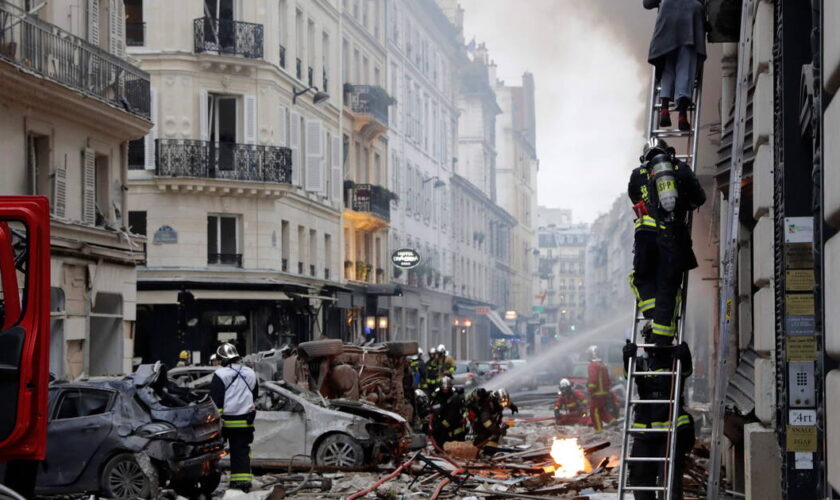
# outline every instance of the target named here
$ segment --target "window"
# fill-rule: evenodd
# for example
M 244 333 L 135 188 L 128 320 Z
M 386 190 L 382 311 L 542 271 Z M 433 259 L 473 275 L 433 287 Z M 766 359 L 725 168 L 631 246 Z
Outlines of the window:
M 207 234 L 208 264 L 212 264 L 242 266 L 242 255 L 240 250 L 239 219 L 237 215 L 208 215 Z
M 324 279 L 328 280 L 331 278 L 330 273 L 331 266 L 332 262 L 332 238 L 330 234 L 324 234 Z
M 298 228 L 298 274 L 304 274 L 304 259 L 306 251 L 306 232 L 304 226 L 299 225 Z
M 124 0 L 125 10 L 125 27 L 126 45 L 131 46 L 143 46 L 145 35 L 145 25 L 143 21 L 143 0 Z
M 62 392 L 55 415 L 55 419 L 65 419 L 85 417 L 106 413 L 109 409 L 112 393 L 107 391 L 83 389 L 69 389 Z
M 101 215 L 105 221 L 111 221 L 111 209 L 112 207 L 110 193 L 111 178 L 110 171 L 110 157 L 105 155 L 96 155 L 95 164 L 95 198 L 97 217 Z M 101 221 L 97 221 L 98 226 Z
M 281 270 L 284 272 L 288 272 L 288 264 L 290 255 L 290 225 L 288 221 L 284 220 L 281 223 Z
M 147 234 L 147 211 L 129 211 L 129 231 L 135 234 L 146 236 Z
M 51 197 L 52 179 L 50 169 L 50 140 L 48 136 L 42 135 L 31 134 L 27 136 L 27 160 L 31 183 L 30 190 L 31 194 Z
M 317 255 L 317 237 L 316 230 L 310 228 L 309 235 L 309 270 L 310 276 L 315 277 L 316 275 L 316 263 L 318 262 Z

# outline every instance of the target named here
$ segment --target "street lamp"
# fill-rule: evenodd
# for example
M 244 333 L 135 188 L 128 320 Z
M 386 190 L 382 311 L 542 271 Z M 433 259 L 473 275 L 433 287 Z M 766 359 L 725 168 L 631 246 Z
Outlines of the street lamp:
M 424 185 L 434 180 L 435 181 L 433 185 L 434 188 L 438 188 L 442 187 L 446 185 L 446 183 L 437 176 L 434 176 L 423 180 L 422 183 Z
M 322 103 L 329 99 L 330 97 L 328 93 L 318 90 L 318 88 L 314 86 L 309 87 L 299 91 L 293 86 L 293 104 L 296 104 L 296 99 L 310 90 L 315 90 L 315 93 L 313 97 L 313 104 L 317 105 Z

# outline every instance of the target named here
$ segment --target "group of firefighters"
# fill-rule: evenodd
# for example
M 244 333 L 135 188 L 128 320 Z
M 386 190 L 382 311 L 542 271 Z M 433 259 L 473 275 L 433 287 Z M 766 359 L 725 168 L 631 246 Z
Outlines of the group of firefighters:
M 589 358 L 587 386 L 588 396 L 582 391 L 575 388 L 569 380 L 565 378 L 560 381 L 558 396 L 554 406 L 555 421 L 559 425 L 592 425 L 597 433 L 602 432 L 604 426 L 615 422 L 618 414 L 618 402 L 611 389 L 611 381 L 608 366 L 601 360 L 597 346 L 589 346 L 587 351 Z

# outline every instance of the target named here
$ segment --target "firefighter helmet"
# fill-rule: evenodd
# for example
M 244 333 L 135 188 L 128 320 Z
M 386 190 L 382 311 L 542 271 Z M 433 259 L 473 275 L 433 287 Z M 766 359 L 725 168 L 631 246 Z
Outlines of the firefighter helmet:
M 429 351 L 430 357 L 436 354 L 437 352 L 437 348 L 433 347 L 429 349 Z
M 240 357 L 240 356 L 235 346 L 229 343 L 222 343 L 217 349 L 216 355 L 222 360 L 229 361 L 235 359 Z
M 559 387 L 562 390 L 571 388 L 571 383 L 567 378 L 563 378 L 560 382 Z
M 437 346 L 437 350 L 439 354 L 445 355 L 448 353 L 444 344 L 440 344 Z
M 503 388 L 493 391 L 493 395 L 499 402 L 503 407 L 508 407 L 510 404 L 510 396 L 507 390 Z
M 591 361 L 600 361 L 599 348 L 595 345 L 591 345 L 587 350 L 588 355 Z
M 442 390 L 448 390 L 452 388 L 453 382 L 452 378 L 448 376 L 444 376 L 441 381 L 441 385 L 440 386 Z
M 669 154 L 672 149 L 667 143 L 667 142 L 660 138 L 651 137 L 645 144 L 643 148 L 643 153 L 640 159 L 643 162 L 648 162 L 655 156 L 658 154 Z
M 189 359 L 190 355 L 188 351 L 186 350 L 181 350 L 179 354 L 179 359 L 184 361 Z

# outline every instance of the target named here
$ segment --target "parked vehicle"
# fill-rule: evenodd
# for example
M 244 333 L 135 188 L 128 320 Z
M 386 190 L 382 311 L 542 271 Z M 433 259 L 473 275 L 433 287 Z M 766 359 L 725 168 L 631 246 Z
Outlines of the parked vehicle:
M 478 367 L 476 363 L 469 361 L 456 361 L 456 369 L 453 378 L 453 385 L 457 387 L 463 387 L 468 389 L 478 385 L 481 379 L 478 373 Z
M 329 399 L 342 399 L 367 401 L 382 409 L 395 412 L 411 423 L 414 415 L 414 395 L 408 357 L 418 354 L 418 347 L 415 341 L 387 342 L 366 347 L 350 344 L 345 344 L 336 338 L 301 343 L 283 362 L 282 379 L 305 390 L 316 392 Z
M 395 458 L 412 449 L 425 447 L 424 435 L 413 435 L 406 420 L 398 414 L 383 410 L 363 401 L 337 400 L 328 400 L 313 392 L 282 382 L 262 382 L 255 421 L 255 437 L 252 446 L 252 465 L 260 467 L 285 467 L 292 461 L 296 464 L 313 463 L 318 466 L 359 468 L 372 465 Z
M 168 380 L 166 367 L 158 363 L 154 365 L 141 365 L 134 374 L 123 378 L 100 378 L 70 383 L 56 382 L 51 385 L 49 395 L 48 443 L 46 457 L 38 471 L 36 490 L 39 495 L 92 493 L 114 498 L 150 498 L 156 496 L 158 487 L 168 485 L 181 495 L 192 498 L 202 494 L 209 495 L 219 484 L 221 475 L 218 465 L 224 450 L 221 435 L 221 421 L 216 407 L 207 395 L 199 395 L 173 385 Z

